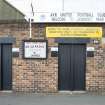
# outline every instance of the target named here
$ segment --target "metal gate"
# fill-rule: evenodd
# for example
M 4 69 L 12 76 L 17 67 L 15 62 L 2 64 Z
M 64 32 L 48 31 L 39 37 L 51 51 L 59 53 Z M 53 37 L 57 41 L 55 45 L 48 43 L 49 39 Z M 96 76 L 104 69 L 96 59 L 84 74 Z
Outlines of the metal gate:
M 58 82 L 59 82 L 58 84 L 59 90 L 67 90 L 74 91 L 85 90 L 85 77 L 86 61 L 86 44 L 59 44 L 59 67 L 58 80 L 59 78 Z
M 12 44 L 1 44 L 0 47 L 0 90 L 11 90 L 12 86 L 12 70 L 11 72 L 12 68 Z

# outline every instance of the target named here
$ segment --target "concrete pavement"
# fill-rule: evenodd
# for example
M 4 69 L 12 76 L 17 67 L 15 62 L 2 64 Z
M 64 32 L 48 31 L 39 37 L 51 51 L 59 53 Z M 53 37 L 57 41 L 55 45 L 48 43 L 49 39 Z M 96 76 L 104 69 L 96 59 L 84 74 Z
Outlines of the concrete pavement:
M 20 93 L 22 94 L 17 93 L 19 94 L 11 93 L 0 93 L 0 105 L 105 105 L 105 95 L 101 96 L 103 95 L 99 95 L 83 94 L 74 95 L 62 94 L 51 94 L 53 95 L 49 94 L 51 95 L 47 94 L 24 94 Z

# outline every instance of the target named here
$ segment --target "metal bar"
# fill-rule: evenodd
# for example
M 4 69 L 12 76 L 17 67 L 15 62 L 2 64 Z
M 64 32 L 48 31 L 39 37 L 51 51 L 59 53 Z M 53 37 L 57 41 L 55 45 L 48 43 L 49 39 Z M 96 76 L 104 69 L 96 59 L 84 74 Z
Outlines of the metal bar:
M 32 29 L 31 18 L 30 17 L 29 22 L 30 34 L 30 40 L 32 37 Z

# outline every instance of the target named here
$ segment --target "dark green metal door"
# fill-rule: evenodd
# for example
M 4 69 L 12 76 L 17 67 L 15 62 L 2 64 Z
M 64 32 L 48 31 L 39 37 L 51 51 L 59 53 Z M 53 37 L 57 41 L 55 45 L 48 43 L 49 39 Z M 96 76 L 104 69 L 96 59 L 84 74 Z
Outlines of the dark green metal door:
M 84 44 L 59 44 L 59 81 L 58 86 L 59 84 L 59 90 L 69 90 L 73 91 L 78 90 L 76 91 L 81 90 L 85 90 L 85 77 L 86 61 L 86 45 Z
M 12 45 L 10 44 L 4 44 L 0 45 L 0 90 L 11 90 L 12 86 L 12 70 L 11 72 L 12 68 Z

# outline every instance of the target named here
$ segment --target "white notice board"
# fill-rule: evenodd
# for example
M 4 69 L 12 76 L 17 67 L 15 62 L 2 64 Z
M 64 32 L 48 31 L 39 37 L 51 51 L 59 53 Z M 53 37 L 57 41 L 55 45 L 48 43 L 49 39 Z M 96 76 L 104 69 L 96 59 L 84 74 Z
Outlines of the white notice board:
M 45 41 L 24 41 L 24 58 L 38 58 L 45 59 L 47 56 L 47 42 Z

